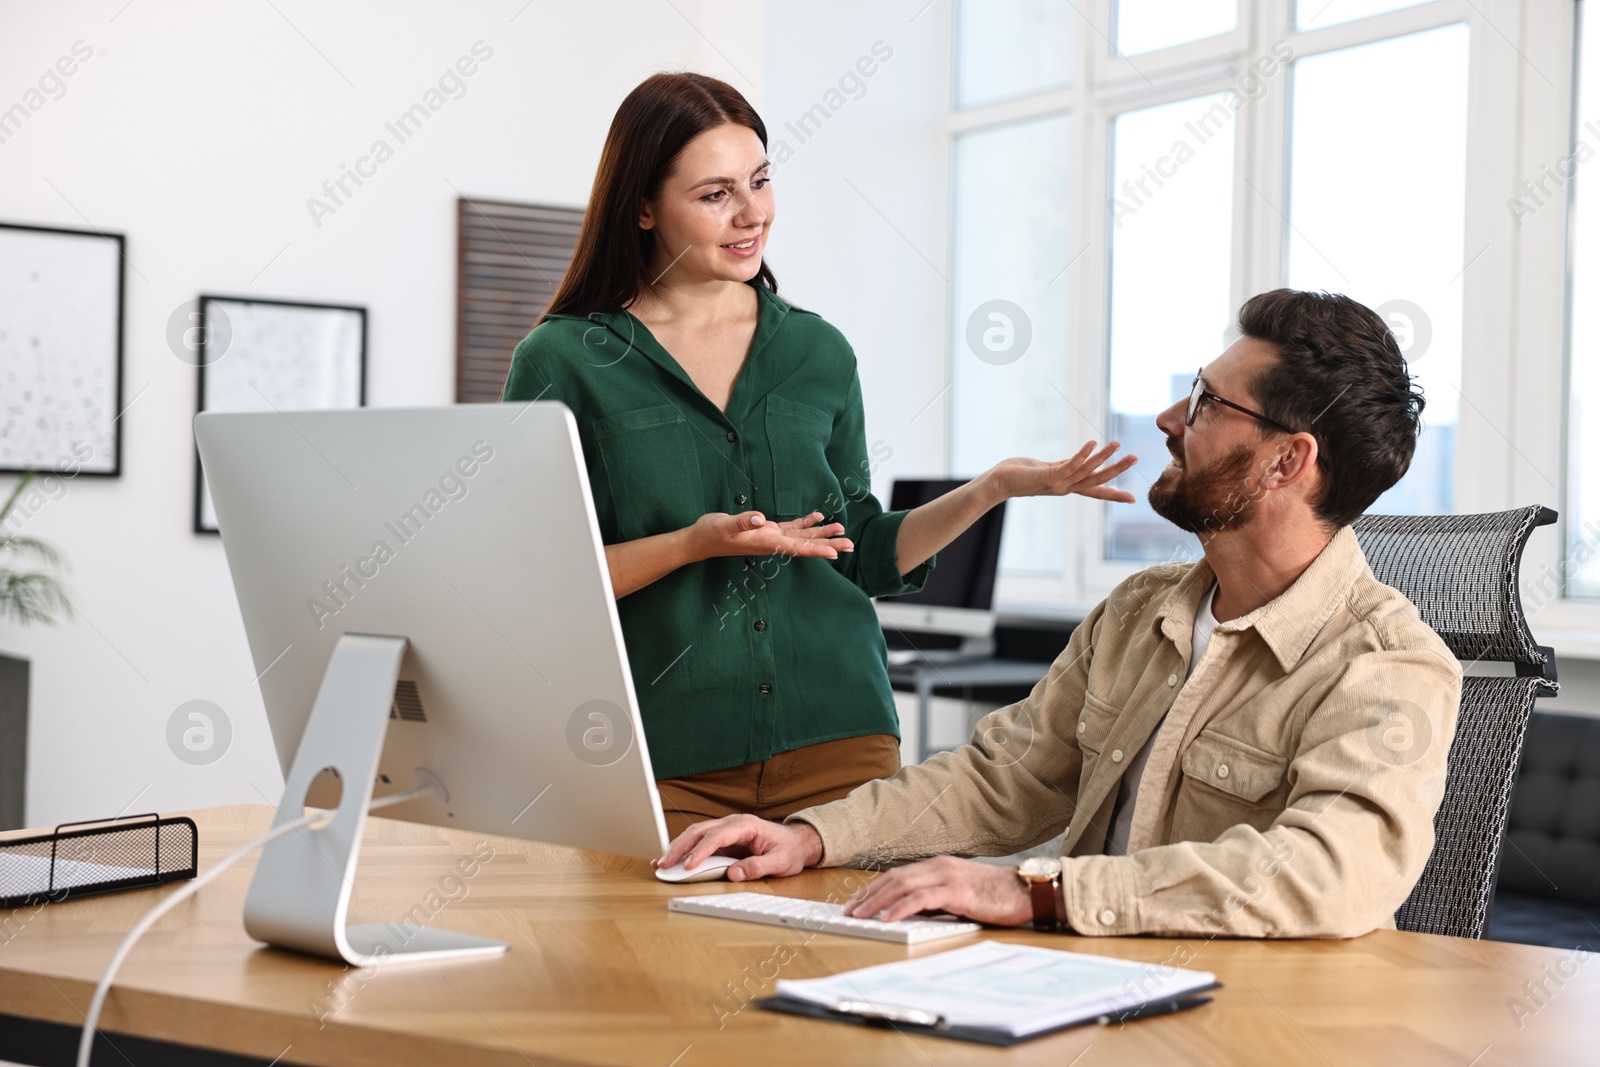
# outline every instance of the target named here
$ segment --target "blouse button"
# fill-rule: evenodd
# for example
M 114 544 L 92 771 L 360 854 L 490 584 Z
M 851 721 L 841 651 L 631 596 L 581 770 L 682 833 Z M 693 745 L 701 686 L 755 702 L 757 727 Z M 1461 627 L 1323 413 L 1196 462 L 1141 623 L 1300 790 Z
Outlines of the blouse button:
M 738 440 L 738 435 L 734 430 L 729 430 L 726 435 L 726 439 L 731 443 L 736 443 Z
M 743 506 L 747 501 L 747 495 L 740 493 L 733 498 L 736 505 Z
M 1170 674 L 1167 680 L 1167 684 L 1170 688 L 1176 686 L 1178 680 L 1176 674 Z
M 758 632 L 763 632 L 767 627 L 765 620 L 756 620 L 753 625 L 753 628 Z
M 1098 918 L 1103 925 L 1110 925 L 1114 923 L 1116 919 L 1116 914 L 1111 908 L 1105 908 L 1099 913 Z
M 758 559 L 754 556 L 746 556 L 744 560 L 746 567 L 755 567 Z
M 767 683 L 761 683 L 758 687 L 758 691 L 762 694 L 770 694 L 772 691 L 772 686 Z
M 1077 732 L 1081 734 L 1085 733 L 1087 728 L 1086 722 L 1080 721 L 1077 726 Z
M 1123 757 L 1123 752 L 1119 749 L 1112 751 L 1111 758 L 1113 762 L 1120 762 Z
M 1225 764 L 1220 764 L 1216 770 L 1217 777 L 1223 779 L 1227 778 L 1229 774 L 1229 767 Z

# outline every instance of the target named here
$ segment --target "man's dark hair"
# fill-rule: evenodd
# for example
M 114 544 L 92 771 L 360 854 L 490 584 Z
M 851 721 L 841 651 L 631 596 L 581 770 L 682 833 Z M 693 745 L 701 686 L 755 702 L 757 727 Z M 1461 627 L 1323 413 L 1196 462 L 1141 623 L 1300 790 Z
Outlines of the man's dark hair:
M 1395 337 L 1379 314 L 1343 294 L 1277 289 L 1250 298 L 1239 310 L 1239 327 L 1244 335 L 1275 345 L 1279 358 L 1270 368 L 1258 374 L 1251 386 L 1262 413 L 1283 425 L 1312 434 L 1326 463 L 1322 491 L 1312 503 L 1317 517 L 1332 528 L 1350 524 L 1406 473 L 1413 455 L 1425 400 L 1415 386 Z

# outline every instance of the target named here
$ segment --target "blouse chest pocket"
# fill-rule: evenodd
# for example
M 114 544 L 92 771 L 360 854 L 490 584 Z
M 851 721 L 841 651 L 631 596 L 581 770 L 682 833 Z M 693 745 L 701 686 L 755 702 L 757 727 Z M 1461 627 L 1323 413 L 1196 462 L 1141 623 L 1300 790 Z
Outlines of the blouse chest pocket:
M 625 541 L 679 529 L 695 522 L 706 510 L 702 507 L 704 490 L 694 432 L 681 410 L 670 404 L 626 411 L 595 421 L 594 435 L 603 463 L 617 521 L 619 539 Z
M 769 394 L 766 405 L 766 428 L 772 457 L 774 498 L 778 519 L 792 519 L 818 510 L 828 520 L 841 519 L 846 501 L 828 461 L 827 450 L 832 438 L 833 420 L 830 414 L 812 406 Z

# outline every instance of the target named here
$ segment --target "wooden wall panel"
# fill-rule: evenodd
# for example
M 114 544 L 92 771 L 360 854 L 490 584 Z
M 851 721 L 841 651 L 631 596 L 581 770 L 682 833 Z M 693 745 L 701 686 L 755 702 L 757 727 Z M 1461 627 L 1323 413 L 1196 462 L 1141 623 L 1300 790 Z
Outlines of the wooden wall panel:
M 515 345 L 526 336 L 548 305 L 570 261 L 577 240 L 583 213 L 580 209 L 520 203 L 462 198 L 458 199 L 458 258 L 456 402 L 499 402 Z

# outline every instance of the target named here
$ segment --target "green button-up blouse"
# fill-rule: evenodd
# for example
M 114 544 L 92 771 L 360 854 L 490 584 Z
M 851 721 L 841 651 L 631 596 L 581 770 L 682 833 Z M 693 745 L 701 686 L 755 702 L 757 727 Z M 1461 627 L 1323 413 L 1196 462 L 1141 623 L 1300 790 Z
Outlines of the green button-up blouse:
M 897 561 L 897 530 L 906 512 L 885 512 L 869 488 L 874 458 L 887 459 L 888 449 L 867 450 L 860 384 L 853 351 L 839 330 L 757 285 L 759 321 L 725 413 L 714 405 L 636 317 L 625 311 L 550 316 L 516 346 L 503 400 L 559 399 L 573 411 L 579 430 L 602 538 L 607 545 L 683 528 L 705 513 L 757 510 L 780 522 L 816 511 L 843 524 L 856 549 L 835 560 L 781 556 L 719 557 L 684 566 L 617 602 L 655 775 L 664 779 L 756 762 L 795 748 L 847 737 L 900 732 L 887 675 L 885 643 L 869 597 L 920 591 L 936 560 L 930 559 L 902 578 Z

